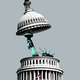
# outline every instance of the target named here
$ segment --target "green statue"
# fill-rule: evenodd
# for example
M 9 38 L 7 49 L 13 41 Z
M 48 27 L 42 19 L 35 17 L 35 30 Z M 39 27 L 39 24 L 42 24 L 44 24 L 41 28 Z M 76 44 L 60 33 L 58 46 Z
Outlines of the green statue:
M 25 37 L 27 37 L 27 45 L 28 49 L 31 49 L 32 55 L 33 56 L 39 56 L 37 53 L 33 43 L 31 39 L 32 36 L 33 38 L 33 34 L 31 33 L 27 33 L 26 32 Z

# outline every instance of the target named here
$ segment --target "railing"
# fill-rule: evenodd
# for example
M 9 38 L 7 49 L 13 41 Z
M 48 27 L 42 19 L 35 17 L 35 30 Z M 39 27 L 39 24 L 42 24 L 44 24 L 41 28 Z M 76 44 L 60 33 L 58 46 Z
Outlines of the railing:
M 39 65 L 37 66 L 41 65 L 46 66 L 44 65 L 48 66 L 52 66 L 59 67 L 59 62 L 55 59 L 43 58 L 31 58 L 27 59 L 24 59 L 21 63 L 21 67 L 24 67 L 36 65 L 36 66 Z

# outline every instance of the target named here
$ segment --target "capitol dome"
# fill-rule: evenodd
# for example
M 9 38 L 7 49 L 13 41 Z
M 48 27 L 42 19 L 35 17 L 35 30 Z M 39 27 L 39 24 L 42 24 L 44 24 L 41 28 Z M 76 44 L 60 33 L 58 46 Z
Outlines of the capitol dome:
M 17 28 L 16 36 L 17 35 L 23 35 L 28 32 L 36 33 L 39 32 L 49 29 L 51 27 L 49 23 L 48 25 L 48 21 L 43 17 L 45 16 L 40 15 L 42 14 L 37 13 L 30 8 L 30 4 L 29 1 L 26 1 L 26 5 L 27 5 L 25 9 L 27 9 L 24 11 L 26 11 L 24 15 L 23 15 L 19 21 Z M 27 2 L 28 2 L 28 3 L 27 4 Z
M 21 66 L 17 71 L 17 77 L 18 79 L 16 80 L 63 80 L 63 71 L 59 66 L 59 62 L 61 62 L 57 59 L 52 57 L 47 56 L 49 57 L 45 56 L 46 57 L 42 56 L 40 57 L 29 57 L 21 59 L 20 63 L 21 61 Z M 39 73 L 40 77 L 38 79 L 36 78 Z

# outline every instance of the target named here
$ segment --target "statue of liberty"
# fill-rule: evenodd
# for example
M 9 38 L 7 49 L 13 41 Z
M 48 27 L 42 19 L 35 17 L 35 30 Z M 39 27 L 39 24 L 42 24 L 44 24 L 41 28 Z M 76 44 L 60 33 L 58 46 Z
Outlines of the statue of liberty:
M 37 53 L 37 52 L 31 39 L 32 36 L 33 38 L 33 34 L 31 33 L 27 33 L 26 32 L 25 37 L 27 37 L 27 45 L 28 49 L 31 49 L 32 55 L 33 56 L 39 56 Z

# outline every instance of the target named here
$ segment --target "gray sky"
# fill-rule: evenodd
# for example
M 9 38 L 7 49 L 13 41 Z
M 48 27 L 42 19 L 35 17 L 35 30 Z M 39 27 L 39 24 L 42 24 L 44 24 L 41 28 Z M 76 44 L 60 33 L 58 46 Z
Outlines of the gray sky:
M 38 47 L 39 47 L 44 50 L 45 47 L 47 50 L 47 51 L 51 50 L 51 53 L 55 53 L 55 57 L 59 59 L 60 61 L 60 67 L 63 69 L 64 73 L 63 80 L 80 80 L 80 59 L 80 0 L 31 0 L 32 4 L 31 7 L 37 12 L 43 15 L 48 21 L 51 25 L 52 27 L 48 30 L 40 33 L 34 34 L 34 36 L 32 39 L 37 50 L 37 51 L 41 52 L 40 51 Z M 1 0 L 0 3 L 0 76 L 0 80 L 17 80 L 17 76 L 16 72 L 17 70 L 20 66 L 20 62 L 19 62 L 22 58 L 31 56 L 31 53 L 27 48 L 26 38 L 22 36 L 16 36 L 15 34 L 17 30 L 17 25 L 19 20 L 23 15 L 24 11 L 24 7 L 23 4 L 24 0 L 5 0 L 7 1 Z

